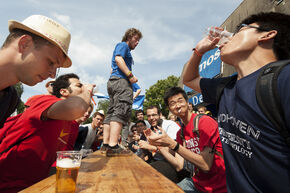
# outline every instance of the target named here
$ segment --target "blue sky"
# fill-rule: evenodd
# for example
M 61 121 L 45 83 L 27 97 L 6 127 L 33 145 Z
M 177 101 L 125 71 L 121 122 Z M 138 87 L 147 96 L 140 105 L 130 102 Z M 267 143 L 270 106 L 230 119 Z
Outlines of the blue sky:
M 1 2 L 0 23 L 0 39 L 1 45 L 8 34 L 8 20 L 12 19 L 20 22 L 30 15 L 39 14 L 50 17 L 62 24 L 71 32 L 72 36 L 69 52 L 73 65 L 67 69 L 61 69 L 60 74 L 68 73 L 72 72 L 78 74 L 83 82 L 96 84 L 101 93 L 107 94 L 106 87 L 106 82 L 109 77 L 112 53 L 115 46 L 121 39 L 126 29 L 133 27 L 138 28 L 143 34 L 143 38 L 137 47 L 132 53 L 134 59 L 133 74 L 139 79 L 138 83 L 142 89 L 142 94 L 145 94 L 145 90 L 158 81 L 172 75 L 179 76 L 185 63 L 191 54 L 191 50 L 197 42 L 202 36 L 206 28 L 210 26 L 219 26 L 238 7 L 242 0 L 146 0 L 87 0 L 83 1 L 75 0 L 51 0 L 47 1 L 37 0 L 10 0 Z M 47 80 L 32 87 L 24 86 L 24 92 L 22 98 L 24 102 L 31 96 L 38 94 L 47 93 L 44 86 Z

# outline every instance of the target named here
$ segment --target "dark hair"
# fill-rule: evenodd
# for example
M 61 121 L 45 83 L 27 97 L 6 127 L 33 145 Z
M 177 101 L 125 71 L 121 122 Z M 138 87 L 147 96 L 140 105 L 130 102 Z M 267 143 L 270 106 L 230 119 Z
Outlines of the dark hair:
M 135 123 L 136 127 L 138 123 L 142 123 L 145 127 L 146 125 L 145 121 L 141 120 L 139 120 Z
M 42 37 L 22 29 L 14 28 L 7 37 L 2 46 L 2 48 L 4 48 L 6 47 L 13 41 L 17 38 L 22 36 L 23 35 L 27 35 L 31 36 L 32 39 L 34 43 L 35 48 L 39 48 L 43 45 L 54 45 L 47 40 L 43 38 Z
M 52 85 L 53 89 L 53 91 L 52 95 L 54 95 L 59 98 L 62 96 L 60 92 L 61 89 L 66 89 L 66 88 L 70 90 L 71 91 L 69 87 L 70 85 L 69 79 L 72 78 L 74 78 L 79 79 L 79 78 L 76 74 L 72 73 L 68 73 L 70 74 L 65 74 L 60 76 L 54 81 Z
M 140 39 L 143 37 L 141 32 L 137 29 L 133 28 L 131 28 L 127 30 L 124 35 L 122 39 L 122 42 L 126 42 L 127 41 L 131 38 L 136 35 L 138 35 Z
M 256 23 L 262 28 L 270 31 L 271 30 L 275 30 L 278 32 L 274 39 L 273 47 L 273 51 L 278 60 L 289 59 L 290 57 L 290 35 L 289 31 L 290 27 L 290 15 L 282 14 L 284 13 L 270 12 L 260 12 L 262 13 L 255 14 L 248 17 L 241 22 L 241 24 L 249 24 Z
M 131 126 L 130 131 L 131 132 L 132 132 L 132 128 L 134 128 L 135 126 L 137 132 L 137 128 L 136 124 L 135 124 Z
M 104 114 L 102 114 L 97 111 L 93 114 L 93 118 L 94 118 L 98 115 L 102 117 L 103 118 L 104 118 Z
M 135 115 L 137 118 L 137 114 L 142 113 L 144 116 L 144 111 L 140 109 L 135 111 Z
M 167 107 L 168 105 L 168 100 L 169 98 L 178 94 L 182 94 L 186 101 L 188 101 L 188 97 L 184 90 L 182 88 L 178 87 L 173 87 L 169 88 L 165 93 L 164 96 L 164 101 Z
M 152 105 L 148 107 L 147 106 L 146 111 L 149 109 L 153 109 L 156 108 L 159 116 L 160 114 L 160 108 L 159 110 L 158 106 Z

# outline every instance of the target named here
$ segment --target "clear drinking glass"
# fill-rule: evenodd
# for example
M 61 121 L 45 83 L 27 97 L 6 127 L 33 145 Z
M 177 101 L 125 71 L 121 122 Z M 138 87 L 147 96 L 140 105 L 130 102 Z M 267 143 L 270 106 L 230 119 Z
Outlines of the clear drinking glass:
M 56 193 L 74 193 L 76 189 L 76 184 L 78 173 L 81 163 L 82 153 L 79 151 L 58 151 L 57 154 L 56 169 L 57 167 L 56 178 Z
M 233 36 L 233 33 L 227 31 L 217 27 L 210 27 L 206 29 L 206 35 L 207 35 L 213 38 L 219 37 L 220 39 L 218 43 L 217 44 L 218 48 L 221 44 L 223 44 L 229 41 L 229 38 Z

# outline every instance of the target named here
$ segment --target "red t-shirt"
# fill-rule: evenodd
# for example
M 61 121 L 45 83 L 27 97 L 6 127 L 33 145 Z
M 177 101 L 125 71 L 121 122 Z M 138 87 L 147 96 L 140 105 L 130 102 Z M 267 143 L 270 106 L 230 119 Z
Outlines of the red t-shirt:
M 16 192 L 33 184 L 47 177 L 51 166 L 56 158 L 56 151 L 61 149 L 65 141 L 66 143 L 70 136 L 67 132 L 78 130 L 78 124 L 74 121 L 52 120 L 51 119 L 44 121 L 40 119 L 43 112 L 53 104 L 61 99 L 51 95 L 40 95 L 38 99 L 33 102 L 30 107 L 25 110 L 21 115 L 17 115 L 18 118 L 11 117 L 0 131 L 0 153 L 12 144 L 28 136 L 30 136 L 19 144 L 14 146 L 8 151 L 4 153 L 0 156 L 0 192 Z
M 203 116 L 199 121 L 198 127 L 199 129 L 199 136 L 193 132 L 194 125 L 193 124 L 193 119 L 197 115 L 193 113 L 189 122 L 184 129 L 184 135 L 186 148 L 190 150 L 195 153 L 199 154 L 207 146 L 211 148 L 215 146 L 216 151 L 223 155 L 222 147 L 221 142 L 219 138 L 218 125 L 215 120 L 208 116 Z M 224 161 L 221 157 L 216 154 L 214 154 L 213 162 L 210 171 L 206 173 L 201 170 L 199 170 L 195 166 L 195 174 L 193 177 L 193 181 L 196 188 L 200 191 L 205 192 L 216 193 L 220 193 L 227 192 L 226 185 L 225 166 Z M 181 130 L 178 130 L 176 139 L 179 144 L 183 144 L 180 134 Z

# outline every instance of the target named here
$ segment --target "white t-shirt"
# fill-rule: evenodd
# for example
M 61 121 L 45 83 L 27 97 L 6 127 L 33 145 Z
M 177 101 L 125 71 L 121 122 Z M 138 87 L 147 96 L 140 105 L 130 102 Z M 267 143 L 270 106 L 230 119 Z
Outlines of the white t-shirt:
M 180 126 L 176 123 L 174 121 L 168 120 L 163 120 L 162 124 L 162 128 L 167 134 L 167 135 L 173 139 L 176 139 L 176 134 L 177 132 L 180 128 Z
M 96 129 L 93 129 L 91 125 L 91 123 L 89 124 L 83 125 L 88 127 L 88 132 L 82 149 L 90 149 L 95 140 L 96 136 Z

